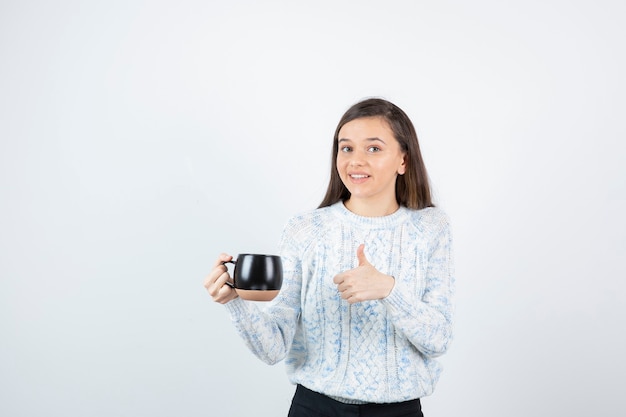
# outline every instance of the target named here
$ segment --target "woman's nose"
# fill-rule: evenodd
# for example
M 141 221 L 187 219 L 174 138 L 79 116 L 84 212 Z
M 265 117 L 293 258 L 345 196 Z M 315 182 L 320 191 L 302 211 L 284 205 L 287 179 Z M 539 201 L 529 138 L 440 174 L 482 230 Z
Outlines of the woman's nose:
M 352 152 L 350 156 L 349 165 L 352 166 L 360 166 L 364 164 L 364 159 L 363 155 L 359 152 Z
M 358 167 L 363 165 L 363 163 L 362 159 L 352 157 L 349 162 L 349 166 L 354 167 Z

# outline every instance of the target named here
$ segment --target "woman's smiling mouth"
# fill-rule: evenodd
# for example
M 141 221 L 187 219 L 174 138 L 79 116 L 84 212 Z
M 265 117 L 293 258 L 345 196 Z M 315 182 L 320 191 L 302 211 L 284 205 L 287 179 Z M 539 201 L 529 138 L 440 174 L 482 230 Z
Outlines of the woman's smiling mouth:
M 349 177 L 352 183 L 357 184 L 359 184 L 365 182 L 370 176 L 366 174 L 348 174 Z

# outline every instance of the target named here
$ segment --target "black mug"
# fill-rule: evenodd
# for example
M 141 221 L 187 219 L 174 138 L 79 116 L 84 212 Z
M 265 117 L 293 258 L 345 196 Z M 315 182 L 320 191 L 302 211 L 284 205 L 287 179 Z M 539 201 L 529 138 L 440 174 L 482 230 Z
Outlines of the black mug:
M 234 284 L 226 283 L 234 289 L 240 297 L 247 300 L 260 301 L 270 301 L 277 295 L 282 286 L 283 276 L 282 262 L 280 257 L 275 255 L 251 254 L 239 254 L 236 260 L 225 262 L 222 264 L 231 263 L 235 264 L 233 276 Z

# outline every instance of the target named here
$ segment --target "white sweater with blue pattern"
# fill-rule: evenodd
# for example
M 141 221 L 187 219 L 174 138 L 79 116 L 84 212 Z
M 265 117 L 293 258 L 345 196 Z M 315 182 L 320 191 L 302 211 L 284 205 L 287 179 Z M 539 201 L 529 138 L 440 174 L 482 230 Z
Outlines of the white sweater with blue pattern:
M 442 369 L 435 358 L 447 350 L 452 337 L 454 279 L 450 229 L 447 216 L 437 208 L 414 210 L 402 207 L 393 214 L 382 217 L 362 217 L 350 212 L 342 202 L 292 218 L 288 223 L 281 238 L 280 249 L 284 271 L 283 287 L 276 299 L 264 306 L 238 298 L 226 304 L 237 330 L 253 353 L 266 363 L 273 364 L 285 359 L 289 380 L 310 389 L 342 400 L 383 403 L 396 402 L 427 396 L 432 393 Z M 370 263 L 380 271 L 395 278 L 394 288 L 385 299 L 351 304 L 341 298 L 333 279 L 336 274 L 358 266 L 357 249 L 361 243 L 365 243 L 365 253 Z

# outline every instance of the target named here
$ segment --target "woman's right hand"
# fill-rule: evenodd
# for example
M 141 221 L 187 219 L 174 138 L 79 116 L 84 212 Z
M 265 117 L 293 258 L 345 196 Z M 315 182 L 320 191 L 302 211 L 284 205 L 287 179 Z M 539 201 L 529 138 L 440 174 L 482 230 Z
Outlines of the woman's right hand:
M 212 270 L 205 279 L 204 286 L 215 302 L 225 304 L 238 297 L 236 291 L 226 283 L 228 282 L 232 284 L 232 280 L 224 263 L 232 260 L 232 256 L 224 253 L 222 253 L 216 261 Z

